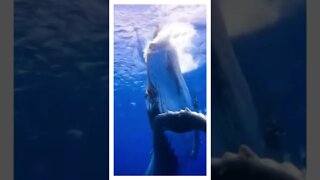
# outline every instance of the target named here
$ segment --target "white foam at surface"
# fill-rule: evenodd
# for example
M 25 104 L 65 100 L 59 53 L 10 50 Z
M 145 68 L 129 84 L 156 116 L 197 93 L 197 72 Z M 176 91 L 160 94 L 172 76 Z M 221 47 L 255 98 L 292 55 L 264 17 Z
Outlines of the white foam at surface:
M 179 61 L 183 73 L 190 72 L 202 66 L 205 62 L 205 54 L 206 40 L 203 36 L 205 35 L 205 29 L 203 29 L 205 22 L 205 7 L 201 5 L 185 5 L 181 6 L 171 5 L 143 5 L 137 6 L 123 5 L 115 6 L 114 19 L 114 38 L 115 56 L 114 63 L 115 79 L 120 81 L 117 83 L 124 85 L 130 77 L 134 80 L 144 79 L 146 72 L 146 68 L 143 57 L 138 53 L 144 50 L 148 43 L 154 39 L 154 35 L 158 25 L 164 29 L 160 36 L 164 36 L 169 30 L 176 29 L 173 33 L 177 36 L 173 37 L 171 34 L 171 40 L 178 52 L 179 56 Z
M 146 54 L 148 53 L 149 45 L 149 44 L 153 43 L 157 43 L 163 41 L 169 41 L 176 51 L 177 52 L 179 64 L 182 72 L 183 73 L 189 72 L 198 68 L 199 66 L 199 61 L 198 61 L 194 59 L 192 54 L 188 51 L 189 49 L 194 47 L 193 43 L 193 39 L 197 34 L 197 33 L 193 26 L 189 23 L 175 22 L 176 23 L 172 23 L 164 25 L 165 26 L 161 28 L 161 30 L 154 39 L 149 42 L 146 47 L 144 51 L 144 57 L 146 61 Z

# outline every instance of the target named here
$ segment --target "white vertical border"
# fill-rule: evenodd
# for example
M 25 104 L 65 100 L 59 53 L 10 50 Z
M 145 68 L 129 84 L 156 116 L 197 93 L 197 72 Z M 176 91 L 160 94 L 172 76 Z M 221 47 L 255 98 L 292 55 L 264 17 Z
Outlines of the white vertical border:
M 112 180 L 136 180 L 145 179 L 149 180 L 162 179 L 170 180 L 172 179 L 177 180 L 181 179 L 186 180 L 192 180 L 196 178 L 199 180 L 211 180 L 211 0 L 200 0 L 196 1 L 192 0 L 110 0 L 109 9 L 109 179 Z M 201 4 L 206 5 L 206 49 L 206 83 L 206 106 L 207 112 L 206 116 L 207 118 L 206 151 L 207 155 L 206 164 L 207 162 L 206 171 L 206 176 L 117 176 L 114 175 L 114 5 L 117 4 L 184 4 L 194 4 L 192 5 Z
M 211 57 L 211 9 L 211 0 L 207 0 L 206 3 L 206 31 L 207 35 L 206 40 L 206 65 L 207 73 L 206 78 L 207 83 L 206 87 L 207 99 L 206 97 L 207 103 L 207 108 L 206 106 L 207 112 L 206 116 L 207 118 L 207 129 L 206 140 L 207 138 L 206 145 L 207 149 L 206 150 L 207 155 L 206 159 L 207 165 L 206 170 L 207 168 L 207 179 L 211 179 L 211 146 L 212 148 L 211 141 L 211 123 L 212 121 L 211 110 L 211 63 L 212 58 Z

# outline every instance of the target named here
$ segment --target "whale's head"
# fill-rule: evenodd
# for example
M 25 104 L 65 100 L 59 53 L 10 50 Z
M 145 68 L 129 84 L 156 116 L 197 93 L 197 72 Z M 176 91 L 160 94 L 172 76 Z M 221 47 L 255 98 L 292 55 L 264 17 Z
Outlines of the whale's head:
M 147 50 L 146 59 L 147 66 L 148 84 L 146 96 L 147 98 L 147 106 L 148 110 L 154 108 L 158 109 L 158 113 L 161 113 L 169 111 L 175 111 L 183 109 L 188 108 L 192 109 L 192 103 L 191 99 L 190 94 L 185 81 L 182 75 L 178 59 L 177 53 L 175 49 L 168 41 L 164 40 L 163 41 L 150 43 Z

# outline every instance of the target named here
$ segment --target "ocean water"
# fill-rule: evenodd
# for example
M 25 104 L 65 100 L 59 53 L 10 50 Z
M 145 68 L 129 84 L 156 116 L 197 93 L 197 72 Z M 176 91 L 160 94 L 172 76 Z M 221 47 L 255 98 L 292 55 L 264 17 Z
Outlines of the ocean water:
M 15 180 L 107 179 L 108 175 L 108 70 L 108 2 L 103 0 L 88 1 L 82 0 L 53 0 L 37 1 L 15 0 L 14 22 L 15 28 L 14 33 L 14 71 L 14 106 L 15 110 L 14 149 Z M 248 35 L 232 39 L 236 54 L 249 84 L 259 112 L 262 117 L 276 117 L 280 127 L 284 133 L 280 140 L 282 159 L 291 161 L 300 168 L 306 167 L 306 14 L 304 6 L 299 8 L 292 16 L 285 18 L 271 26 Z M 120 161 L 115 162 L 116 174 L 139 174 L 144 173 L 150 157 L 152 142 L 144 104 L 145 76 L 145 67 L 138 56 L 143 56 L 140 51 L 155 30 L 155 26 L 140 29 L 139 33 L 127 34 L 127 30 L 121 30 L 127 38 L 126 44 L 119 44 L 132 58 L 117 61 L 120 74 L 115 75 L 115 91 L 119 98 L 115 105 L 119 119 L 115 132 L 120 135 L 116 137 L 124 144 L 115 144 L 118 153 L 114 156 Z M 199 100 L 199 110 L 205 112 L 205 89 L 198 84 L 205 84 L 204 76 L 206 64 L 200 61 L 201 66 L 192 72 L 184 74 L 192 95 Z M 198 33 L 203 34 L 204 27 L 197 18 L 192 20 Z M 203 59 L 203 48 L 193 53 L 197 59 Z M 149 16 L 141 16 L 143 22 L 150 22 Z M 206 47 L 200 37 L 197 47 Z M 192 172 L 200 172 L 196 169 Z
M 276 122 L 274 128 L 277 130 L 270 136 L 265 134 L 265 140 L 269 142 L 269 146 L 274 152 L 279 154 L 275 157 L 268 154 L 263 155 L 266 157 L 271 157 L 280 162 L 287 161 L 291 162 L 299 168 L 306 168 L 306 131 L 307 133 L 306 125 L 307 121 L 306 112 L 307 108 L 306 103 L 306 65 L 307 61 L 306 54 L 306 7 L 304 1 L 299 5 L 293 14 L 280 20 L 273 25 L 262 29 L 253 33 L 232 39 L 233 46 L 244 74 L 250 87 L 251 91 L 262 125 L 262 132 L 266 133 L 266 129 L 271 126 L 266 125 L 271 122 Z
M 36 1 L 14 0 L 14 21 L 14 162 L 14 172 L 15 180 L 33 180 L 108 179 L 108 61 L 108 1 L 98 0 L 92 2 L 80 0 L 73 1 L 55 0 Z
M 145 60 L 143 56 L 144 50 L 147 45 L 154 37 L 156 26 L 169 18 L 158 15 L 167 11 L 170 17 L 171 7 L 162 7 L 147 5 L 137 6 L 135 5 L 127 6 L 115 5 L 114 30 L 114 175 L 144 175 L 148 167 L 153 149 L 152 143 L 152 134 L 147 112 L 145 98 L 145 94 L 147 82 L 147 70 Z M 189 65 L 185 60 L 180 61 L 180 67 L 184 66 L 192 70 L 183 74 L 193 100 L 198 102 L 197 107 L 197 111 L 206 114 L 206 38 L 206 26 L 202 23 L 196 22 L 190 24 L 197 34 L 190 41 L 191 47 L 183 53 L 189 54 L 194 58 L 191 62 L 196 62 L 196 67 Z M 183 171 L 185 175 L 206 175 L 206 138 L 205 134 L 201 134 L 201 143 L 198 156 L 195 160 L 187 161 L 188 165 L 188 170 Z M 176 33 L 182 37 L 179 41 L 184 42 L 188 41 L 189 36 L 182 33 L 176 28 L 172 28 L 170 33 Z M 185 9 L 190 7 L 176 7 L 175 12 L 182 13 L 186 11 Z M 170 145 L 179 149 L 188 147 L 181 144 Z M 172 21 L 170 22 L 165 22 L 163 26 L 170 25 L 178 21 Z M 186 34 L 190 33 L 188 28 Z
M 134 81 L 130 81 L 126 84 L 119 84 L 119 89 L 115 91 L 114 96 L 115 103 L 114 104 L 115 111 L 114 112 L 114 161 L 115 175 L 144 175 L 150 161 L 152 149 L 152 134 L 147 114 L 146 105 L 144 97 L 145 89 L 145 85 L 141 86 L 134 83 Z M 197 81 L 198 77 L 204 77 L 206 72 L 205 66 L 197 71 L 186 75 L 186 81 L 187 81 L 191 91 L 198 95 L 199 107 L 200 110 L 205 111 L 206 101 L 206 88 L 198 88 L 196 87 L 206 83 L 204 79 L 202 82 Z M 197 164 L 192 171 L 188 172 L 189 174 L 200 173 L 205 173 L 205 165 L 206 149 L 205 142 L 206 140 L 204 134 L 201 137 L 202 142 L 198 159 L 192 162 L 193 163 Z M 140 75 L 142 80 L 146 79 L 145 75 Z

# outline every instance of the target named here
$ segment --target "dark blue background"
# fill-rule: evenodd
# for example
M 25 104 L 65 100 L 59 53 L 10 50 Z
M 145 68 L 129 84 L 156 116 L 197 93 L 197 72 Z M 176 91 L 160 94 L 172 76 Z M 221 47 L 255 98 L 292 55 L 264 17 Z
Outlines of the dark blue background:
M 59 0 L 36 1 L 32 0 L 15 0 L 14 23 L 15 27 L 14 34 L 15 75 L 14 80 L 15 91 L 14 104 L 15 111 L 14 146 L 14 173 L 16 180 L 68 180 L 72 179 L 85 180 L 104 180 L 108 179 L 108 2 L 100 0 L 90 1 L 73 0 L 69 1 Z
M 243 72 L 246 77 L 261 119 L 266 122 L 273 118 L 278 122 L 278 126 L 284 134 L 279 140 L 283 144 L 281 148 L 283 155 L 289 155 L 292 162 L 300 167 L 306 167 L 306 158 L 301 156 L 306 150 L 306 62 L 306 7 L 304 5 L 299 7 L 293 15 L 284 18 L 277 22 L 273 25 L 251 34 L 239 37 L 232 41 Z

